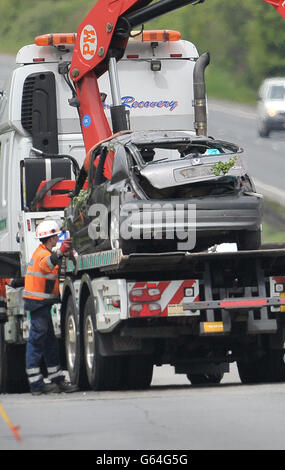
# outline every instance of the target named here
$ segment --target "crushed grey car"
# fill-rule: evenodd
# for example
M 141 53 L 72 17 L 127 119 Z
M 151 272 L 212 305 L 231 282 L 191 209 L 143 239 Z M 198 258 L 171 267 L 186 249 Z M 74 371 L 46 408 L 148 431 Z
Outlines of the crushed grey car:
M 71 205 L 66 209 L 67 227 L 73 239 L 75 248 L 80 254 L 113 248 L 121 248 L 124 253 L 136 252 L 193 251 L 203 251 L 216 244 L 227 242 L 236 242 L 239 249 L 259 249 L 261 241 L 260 229 L 263 209 L 263 197 L 256 193 L 252 182 L 246 171 L 245 157 L 242 149 L 232 143 L 195 135 L 189 132 L 171 131 L 126 132 L 97 146 L 91 156 L 88 174 L 88 190 L 81 190 L 86 176 L 83 172 L 77 182 Z M 188 245 L 183 244 L 187 234 L 192 234 L 192 244 Z M 106 179 L 106 168 L 110 167 L 112 161 L 112 173 Z M 102 207 L 104 214 L 104 222 L 102 225 Z

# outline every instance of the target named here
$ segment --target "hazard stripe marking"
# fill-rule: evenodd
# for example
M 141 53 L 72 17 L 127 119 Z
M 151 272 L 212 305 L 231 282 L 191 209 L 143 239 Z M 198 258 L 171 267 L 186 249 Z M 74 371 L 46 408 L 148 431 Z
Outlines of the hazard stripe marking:
M 181 304 L 183 300 L 188 300 L 192 297 L 184 297 L 186 288 L 194 287 L 198 284 L 196 280 L 176 280 L 174 281 L 162 281 L 158 282 L 156 281 L 138 282 L 129 284 L 129 292 L 134 289 L 141 288 L 147 288 L 147 284 L 155 284 L 157 289 L 159 289 L 161 293 L 161 299 L 155 303 L 159 303 L 161 307 L 161 316 L 165 317 L 169 315 L 176 314 L 184 315 L 185 313 Z M 194 293 L 193 302 L 199 300 L 199 294 L 196 289 Z

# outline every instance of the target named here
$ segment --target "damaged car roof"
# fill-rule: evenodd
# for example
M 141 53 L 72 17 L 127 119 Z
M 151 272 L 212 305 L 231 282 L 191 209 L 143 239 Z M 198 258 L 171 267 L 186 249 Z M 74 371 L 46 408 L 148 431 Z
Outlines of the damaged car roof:
M 130 132 L 117 136 L 105 143 L 106 146 L 111 142 L 116 142 L 125 145 L 131 143 L 139 146 L 148 144 L 151 145 L 166 144 L 167 142 L 175 144 L 182 142 L 195 144 L 211 148 L 226 149 L 233 152 L 239 152 L 243 150 L 237 145 L 230 142 L 214 139 L 210 137 L 200 136 L 196 136 L 194 132 L 178 131 L 167 131 L 156 130 L 152 131 L 140 131 Z

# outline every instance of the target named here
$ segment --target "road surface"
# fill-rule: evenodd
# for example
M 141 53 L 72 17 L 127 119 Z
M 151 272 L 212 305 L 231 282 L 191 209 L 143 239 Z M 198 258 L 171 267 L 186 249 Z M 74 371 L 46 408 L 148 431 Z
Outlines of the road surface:
M 20 425 L 21 442 L 16 441 L 5 422 L 0 417 L 0 450 L 49 450 L 53 449 L 72 450 L 123 450 L 127 456 L 129 450 L 186 450 L 190 452 L 196 450 L 273 450 L 285 448 L 285 384 L 270 384 L 245 386 L 239 383 L 234 369 L 219 386 L 194 387 L 189 384 L 182 385 L 182 380 L 174 376 L 168 365 L 156 369 L 156 374 L 151 389 L 147 391 L 113 392 L 91 392 L 33 397 L 29 394 L 17 395 L 2 395 L 1 402 L 14 425 Z
M 224 102 L 220 102 L 213 100 L 209 100 L 209 134 L 217 138 L 231 141 L 240 145 L 245 151 L 247 157 L 248 167 L 248 172 L 252 176 L 258 191 L 268 198 L 285 205 L 285 182 L 284 178 L 285 170 L 285 132 L 273 132 L 269 138 L 262 138 L 257 135 L 257 124 L 255 107 Z

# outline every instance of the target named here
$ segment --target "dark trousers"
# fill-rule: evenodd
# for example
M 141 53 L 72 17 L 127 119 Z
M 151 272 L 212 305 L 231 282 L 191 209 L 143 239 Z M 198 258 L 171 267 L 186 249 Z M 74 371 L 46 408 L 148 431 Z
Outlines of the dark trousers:
M 43 387 L 44 383 L 40 368 L 41 362 L 43 358 L 47 367 L 48 375 L 49 379 L 54 382 L 58 382 L 63 379 L 62 372 L 60 368 L 59 356 L 57 339 L 54 332 L 51 314 L 51 305 L 45 305 L 30 313 L 31 317 L 31 322 L 29 336 L 26 349 L 26 370 L 31 391 L 39 390 Z

